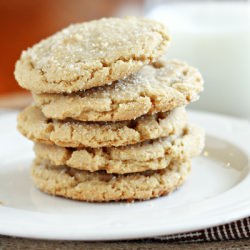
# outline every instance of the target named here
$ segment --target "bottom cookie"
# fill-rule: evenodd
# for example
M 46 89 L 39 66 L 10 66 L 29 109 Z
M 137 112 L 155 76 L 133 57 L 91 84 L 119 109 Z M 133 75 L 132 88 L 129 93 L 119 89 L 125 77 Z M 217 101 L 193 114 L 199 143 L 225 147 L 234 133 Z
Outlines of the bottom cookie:
M 148 171 L 137 173 L 121 175 L 113 174 L 108 174 L 103 171 L 91 172 L 69 168 L 65 166 L 59 167 L 55 167 L 36 162 L 32 168 L 32 176 L 36 186 L 42 191 L 54 195 L 62 196 L 68 198 L 78 200 L 93 202 L 122 201 L 121 200 L 131 201 L 136 200 L 145 200 L 169 194 L 177 188 L 183 183 L 191 169 L 190 161 L 184 162 L 175 162 L 166 168 L 161 170 L 152 171 Z

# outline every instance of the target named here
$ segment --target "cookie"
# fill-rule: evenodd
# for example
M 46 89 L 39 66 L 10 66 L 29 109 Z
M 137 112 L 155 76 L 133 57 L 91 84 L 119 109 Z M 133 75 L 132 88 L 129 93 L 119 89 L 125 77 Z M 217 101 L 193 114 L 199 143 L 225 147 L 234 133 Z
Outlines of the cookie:
M 137 71 L 143 66 L 153 61 L 164 53 L 170 42 L 170 37 L 165 27 L 161 24 L 155 21 L 141 18 L 130 17 L 128 18 L 105 18 L 98 20 L 72 25 L 60 31 L 35 45 L 22 53 L 20 60 L 16 63 L 15 76 L 20 86 L 38 93 L 60 93 L 65 92 L 69 93 L 107 84 L 115 80 L 121 79 Z
M 136 200 L 146 200 L 168 194 L 172 192 L 182 184 L 190 171 L 190 161 L 185 162 L 177 162 L 173 163 L 168 167 L 162 170 L 152 171 L 123 175 L 108 174 L 102 171 L 92 173 L 87 171 L 73 169 L 65 166 L 57 167 L 50 166 L 42 163 L 35 163 L 32 169 L 32 176 L 36 186 L 42 191 L 54 195 L 61 196 L 72 199 L 85 201 L 96 202 L 118 201 L 125 200 L 129 201 Z
M 141 172 L 149 170 L 156 170 L 165 168 L 174 160 L 182 160 L 199 155 L 204 146 L 204 134 L 203 130 L 195 126 L 188 126 L 181 135 L 173 135 L 169 137 L 160 139 L 153 141 L 148 141 L 130 146 L 119 147 L 101 148 L 94 149 L 90 148 L 78 149 L 68 148 L 64 148 L 56 146 L 36 143 L 34 149 L 36 154 L 36 158 L 40 161 L 46 161 L 49 165 L 58 166 L 65 165 L 74 168 L 91 172 L 103 170 L 109 173 L 124 174 L 137 172 Z
M 67 118 L 72 118 L 76 120 L 87 121 L 117 121 L 134 119 L 145 114 L 153 114 L 159 112 L 165 112 L 173 109 L 176 107 L 185 105 L 192 101 L 197 100 L 203 87 L 203 81 L 199 71 L 183 62 L 174 60 L 172 61 L 158 61 L 150 65 L 146 65 L 137 73 L 130 76 L 125 79 L 115 82 L 109 86 L 105 86 L 88 90 L 84 92 L 79 92 L 72 94 L 65 95 L 57 94 L 32 94 L 37 105 L 40 106 L 42 111 L 46 117 L 63 120 Z
M 186 125 L 187 118 L 185 108 L 179 108 L 170 112 L 156 114 L 152 116 L 144 116 L 135 120 L 112 123 L 83 122 L 79 122 L 71 120 L 65 121 L 60 121 L 46 118 L 37 106 L 29 106 L 18 115 L 18 128 L 21 133 L 28 138 L 36 142 L 55 144 L 64 147 L 89 147 L 96 148 L 100 147 L 121 146 L 138 143 L 147 140 L 166 136 L 177 133 L 183 129 Z

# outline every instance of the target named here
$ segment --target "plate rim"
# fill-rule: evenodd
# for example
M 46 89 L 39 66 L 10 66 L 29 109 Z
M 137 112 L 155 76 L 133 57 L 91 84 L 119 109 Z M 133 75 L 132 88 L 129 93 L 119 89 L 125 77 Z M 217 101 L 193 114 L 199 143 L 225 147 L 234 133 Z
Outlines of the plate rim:
M 3 214 L 4 210 L 10 211 L 11 210 L 16 210 L 23 214 L 24 210 L 17 209 L 4 206 L 0 206 L 0 234 L 4 235 L 38 239 L 63 240 L 81 240 L 90 241 L 97 240 L 95 241 L 103 240 L 101 241 L 117 240 L 136 239 L 140 238 L 155 237 L 164 236 L 172 234 L 189 232 L 203 229 L 220 225 L 244 218 L 245 217 L 250 215 L 250 195 L 249 200 L 246 204 L 241 207 L 241 211 L 231 211 L 230 216 L 225 216 L 225 218 L 220 217 L 220 221 L 216 215 L 213 219 L 207 220 L 207 223 L 201 220 L 199 222 L 192 225 L 186 225 L 181 229 L 179 228 L 175 230 L 172 229 L 172 232 L 163 232 L 162 228 L 152 230 L 144 228 L 144 231 L 138 232 L 136 233 L 132 231 L 125 233 L 123 231 L 122 235 L 118 232 L 110 234 L 96 235 L 64 235 L 65 233 L 51 235 L 45 233 L 39 232 L 37 235 L 32 229 L 29 231 L 24 231 L 16 225 L 9 223 L 8 227 L 5 228 L 2 226 L 4 221 Z M 200 116 L 214 118 L 221 120 L 228 120 L 233 123 L 242 124 L 246 125 L 246 124 L 250 125 L 250 122 L 248 120 L 209 112 L 197 111 L 188 111 L 194 116 Z M 16 116 L 17 112 L 8 112 L 0 115 L 0 120 L 12 119 Z M 239 185 L 243 182 L 249 182 L 249 188 L 250 186 L 250 174 L 248 174 Z M 244 143 L 240 143 L 244 149 L 246 145 Z M 248 150 L 247 155 L 249 160 L 250 154 Z M 35 212 L 28 211 L 25 213 L 35 213 Z M 250 134 L 250 126 L 249 127 L 249 136 Z M 39 216 L 40 213 L 36 213 Z

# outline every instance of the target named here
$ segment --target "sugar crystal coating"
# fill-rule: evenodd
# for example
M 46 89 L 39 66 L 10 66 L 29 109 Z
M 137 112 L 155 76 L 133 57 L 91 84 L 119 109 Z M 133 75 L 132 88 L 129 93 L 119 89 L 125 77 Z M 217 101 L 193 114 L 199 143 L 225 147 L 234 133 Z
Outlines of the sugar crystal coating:
M 166 28 L 161 24 L 155 21 L 139 18 L 129 17 L 131 18 L 105 18 L 89 22 L 76 24 L 70 26 L 45 39 L 22 53 L 20 60 L 16 63 L 15 76 L 21 86 L 35 92 L 59 93 L 64 92 L 70 93 L 74 91 L 84 90 L 93 87 L 100 86 L 115 80 L 121 79 L 126 76 L 139 70 L 142 66 L 151 62 L 163 54 L 168 46 L 170 39 Z
M 34 149 L 36 154 L 36 158 L 42 161 L 46 161 L 49 165 L 58 166 L 65 165 L 69 167 L 82 170 L 86 170 L 91 172 L 103 170 L 109 173 L 115 173 L 122 174 L 152 170 L 164 169 L 174 160 L 178 160 L 182 161 L 188 158 L 196 156 L 200 153 L 204 146 L 204 131 L 200 128 L 194 125 L 190 125 L 178 134 L 174 134 L 170 136 L 151 141 L 147 141 L 133 145 L 131 145 L 120 147 L 111 147 L 92 149 L 94 148 L 65 148 L 52 145 L 48 145 L 39 143 L 35 143 Z
M 163 61 L 161 60 L 149 65 L 144 66 L 140 71 L 122 80 L 115 82 L 109 86 L 105 86 L 92 89 L 71 94 L 33 94 L 35 102 L 39 106 L 46 117 L 63 120 L 67 118 L 84 121 L 114 121 L 134 119 L 145 114 L 151 114 L 168 111 L 180 106 L 186 105 L 190 102 L 198 99 L 199 95 L 203 88 L 203 80 L 198 70 L 190 66 L 183 62 L 175 60 L 169 61 Z
M 134 200 L 145 200 L 165 195 L 170 193 L 180 186 L 185 180 L 190 171 L 191 167 L 190 161 L 181 162 L 173 162 L 167 167 L 165 169 L 153 171 L 147 171 L 140 173 L 135 173 L 122 175 L 108 174 L 103 171 L 97 171 L 92 173 L 88 171 L 84 171 L 70 168 L 63 166 L 57 167 L 51 166 L 43 162 L 35 162 L 35 163 L 32 169 L 32 177 L 37 187 L 44 192 L 73 199 L 95 202 L 101 202 L 125 200 L 129 201 Z
M 79 122 L 72 120 L 59 121 L 57 120 L 47 119 L 38 108 L 34 106 L 30 106 L 20 113 L 18 117 L 18 129 L 23 135 L 32 140 L 38 142 L 50 144 L 54 144 L 65 147 L 90 147 L 94 148 L 126 145 L 133 144 L 150 139 L 155 139 L 160 137 L 164 137 L 176 133 L 181 130 L 186 126 L 187 118 L 185 110 L 181 107 L 170 112 L 156 114 L 152 116 L 144 116 L 132 121 L 114 122 Z

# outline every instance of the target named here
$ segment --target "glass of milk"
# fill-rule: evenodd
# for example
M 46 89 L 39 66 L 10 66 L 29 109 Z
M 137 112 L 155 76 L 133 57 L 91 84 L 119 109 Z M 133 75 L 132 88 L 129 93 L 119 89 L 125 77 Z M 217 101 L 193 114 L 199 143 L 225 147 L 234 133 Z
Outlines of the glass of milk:
M 172 35 L 172 43 L 166 55 L 168 59 L 176 58 L 186 61 L 191 65 L 197 67 L 201 72 L 204 78 L 205 84 L 205 91 L 202 93 L 199 101 L 191 105 L 192 108 L 242 117 L 250 119 L 250 8 L 249 2 L 207 2 L 171 3 L 167 4 L 166 1 L 159 1 L 157 6 L 150 6 L 146 5 L 146 16 L 160 21 L 166 24 L 169 28 Z

